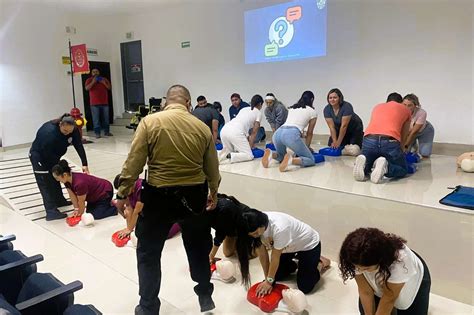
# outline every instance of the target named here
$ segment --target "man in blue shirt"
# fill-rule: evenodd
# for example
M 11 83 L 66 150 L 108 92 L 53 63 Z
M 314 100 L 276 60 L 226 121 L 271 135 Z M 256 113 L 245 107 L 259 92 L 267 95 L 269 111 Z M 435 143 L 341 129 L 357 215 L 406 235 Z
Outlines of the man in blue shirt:
M 234 119 L 242 108 L 249 107 L 250 105 L 242 100 L 239 94 L 237 93 L 233 93 L 231 96 L 231 103 L 232 103 L 229 109 L 229 114 L 230 120 Z

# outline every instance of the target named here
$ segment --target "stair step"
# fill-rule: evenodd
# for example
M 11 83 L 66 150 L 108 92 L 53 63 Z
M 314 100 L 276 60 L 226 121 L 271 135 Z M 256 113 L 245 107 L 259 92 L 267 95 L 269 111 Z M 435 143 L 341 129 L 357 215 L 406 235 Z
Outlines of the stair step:
M 118 126 L 128 126 L 130 123 L 130 118 L 116 118 L 114 121 L 113 125 Z

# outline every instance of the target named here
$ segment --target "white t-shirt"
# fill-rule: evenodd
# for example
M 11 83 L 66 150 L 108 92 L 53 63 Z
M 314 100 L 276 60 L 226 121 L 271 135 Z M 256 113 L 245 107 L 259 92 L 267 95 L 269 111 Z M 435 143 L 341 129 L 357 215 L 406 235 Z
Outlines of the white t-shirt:
M 282 248 L 284 253 L 293 253 L 301 251 L 307 251 L 316 247 L 320 241 L 319 233 L 307 224 L 287 214 L 279 212 L 264 212 L 269 217 L 269 224 L 262 237 L 262 242 L 265 246 L 281 250 Z
M 236 117 L 225 125 L 231 126 L 240 131 L 244 134 L 248 135 L 250 129 L 253 128 L 255 122 L 260 122 L 262 118 L 262 114 L 260 110 L 255 107 L 252 111 L 251 107 L 246 107 L 241 109 Z
M 399 256 L 398 261 L 394 262 L 390 267 L 391 276 L 387 281 L 391 283 L 398 283 L 396 284 L 405 283 L 394 305 L 396 309 L 405 310 L 409 308 L 413 302 L 419 290 L 424 274 L 424 269 L 421 261 L 406 245 L 403 249 L 399 250 Z M 364 271 L 362 273 L 367 281 L 374 291 L 376 296 L 382 297 L 383 293 L 383 286 L 376 281 L 375 276 L 378 270 L 371 272 Z M 361 273 L 356 271 L 356 275 Z
M 316 112 L 312 107 L 307 106 L 304 108 L 295 108 L 297 109 L 290 108 L 288 112 L 288 116 L 286 121 L 284 125 L 282 126 L 291 126 L 296 127 L 302 132 L 308 124 L 310 120 L 317 117 L 317 113 Z

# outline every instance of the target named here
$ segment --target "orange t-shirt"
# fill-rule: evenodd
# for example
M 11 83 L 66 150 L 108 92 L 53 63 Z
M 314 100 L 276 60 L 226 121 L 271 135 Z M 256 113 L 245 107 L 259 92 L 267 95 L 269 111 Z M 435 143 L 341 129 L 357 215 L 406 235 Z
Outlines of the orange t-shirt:
M 411 120 L 411 113 L 404 105 L 393 101 L 390 102 L 379 104 L 374 107 L 369 124 L 365 131 L 364 135 L 380 135 L 391 136 L 401 142 L 401 134 L 403 126 L 406 122 Z

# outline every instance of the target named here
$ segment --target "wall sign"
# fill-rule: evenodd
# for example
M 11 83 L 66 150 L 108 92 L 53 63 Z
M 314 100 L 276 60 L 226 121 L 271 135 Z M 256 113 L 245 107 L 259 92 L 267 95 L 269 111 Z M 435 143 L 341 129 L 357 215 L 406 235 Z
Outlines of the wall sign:
M 181 42 L 181 48 L 190 48 L 190 41 L 183 41 L 185 42 Z

